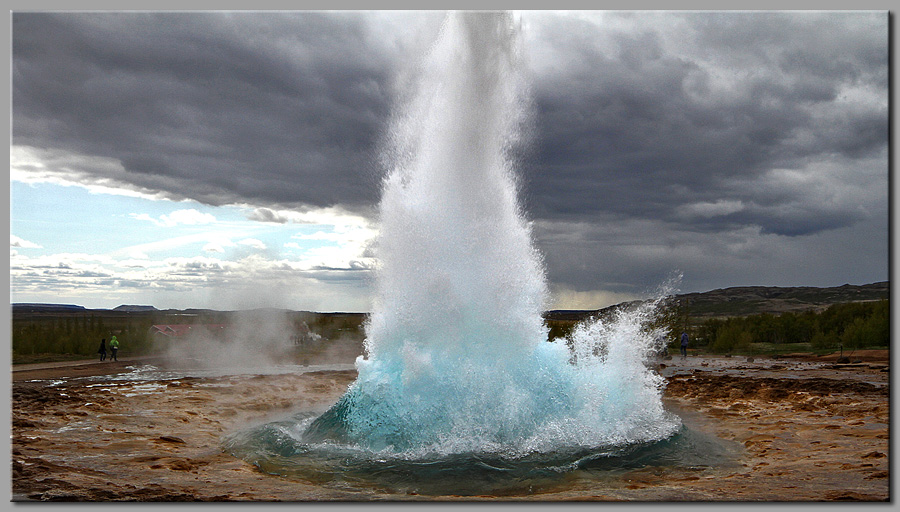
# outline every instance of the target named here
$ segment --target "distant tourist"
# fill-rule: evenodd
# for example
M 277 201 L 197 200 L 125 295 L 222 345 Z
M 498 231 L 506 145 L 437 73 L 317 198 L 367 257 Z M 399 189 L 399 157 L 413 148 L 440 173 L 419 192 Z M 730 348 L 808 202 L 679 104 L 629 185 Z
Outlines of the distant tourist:
M 107 353 L 106 346 L 105 338 L 101 340 L 101 341 L 98 352 L 100 355 L 100 361 L 104 361 L 106 358 Z
M 115 335 L 111 337 L 110 344 L 111 353 L 110 360 L 113 361 L 117 361 L 117 352 L 119 347 L 119 343 Z
M 684 331 L 681 336 L 681 345 L 680 343 L 681 351 L 681 355 L 685 357 L 686 357 L 687 353 L 688 339 L 688 334 Z

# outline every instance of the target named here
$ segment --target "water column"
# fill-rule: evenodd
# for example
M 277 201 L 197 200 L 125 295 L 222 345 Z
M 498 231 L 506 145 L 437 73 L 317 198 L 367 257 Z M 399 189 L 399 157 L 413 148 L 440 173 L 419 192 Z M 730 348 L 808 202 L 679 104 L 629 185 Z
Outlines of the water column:
M 391 127 L 386 161 L 390 162 L 383 185 L 375 301 L 366 330 L 366 354 L 357 361 L 358 379 L 333 408 L 316 420 L 305 433 L 304 441 L 349 444 L 367 450 L 423 456 L 468 452 L 521 453 L 564 445 L 586 445 L 671 434 L 675 424 L 665 422 L 659 398 L 661 384 L 641 363 L 648 341 L 639 328 L 647 313 L 634 314 L 621 322 L 635 328 L 604 330 L 629 335 L 591 338 L 589 328 L 572 341 L 575 347 L 602 344 L 614 339 L 626 344 L 613 350 L 623 367 L 609 370 L 604 356 L 585 356 L 572 365 L 570 348 L 563 343 L 548 343 L 541 315 L 548 295 L 541 260 L 531 242 L 531 232 L 518 200 L 513 154 L 528 113 L 526 89 L 520 70 L 518 31 L 511 16 L 503 13 L 455 13 L 448 16 L 439 38 L 424 62 L 415 92 L 398 110 Z M 610 350 L 580 350 L 586 354 L 610 354 Z

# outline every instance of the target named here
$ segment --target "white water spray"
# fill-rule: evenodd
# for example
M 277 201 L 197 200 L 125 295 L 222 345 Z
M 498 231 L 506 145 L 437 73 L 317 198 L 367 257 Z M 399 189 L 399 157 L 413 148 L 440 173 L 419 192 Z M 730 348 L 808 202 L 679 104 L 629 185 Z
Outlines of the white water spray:
M 662 378 L 646 368 L 645 361 L 655 347 L 655 334 L 645 329 L 656 303 L 620 315 L 611 323 L 596 322 L 578 329 L 567 344 L 548 342 L 541 315 L 548 295 L 540 257 L 532 246 L 529 226 L 519 205 L 511 155 L 527 110 L 519 64 L 517 33 L 512 18 L 507 14 L 464 13 L 450 15 L 427 59 L 416 94 L 391 128 L 390 168 L 383 187 L 375 305 L 367 327 L 366 354 L 357 360 L 358 378 L 338 403 L 313 423 L 303 436 L 307 443 L 335 443 L 411 457 L 467 453 L 499 453 L 512 456 L 564 448 L 619 445 L 667 438 L 681 425 L 661 404 Z

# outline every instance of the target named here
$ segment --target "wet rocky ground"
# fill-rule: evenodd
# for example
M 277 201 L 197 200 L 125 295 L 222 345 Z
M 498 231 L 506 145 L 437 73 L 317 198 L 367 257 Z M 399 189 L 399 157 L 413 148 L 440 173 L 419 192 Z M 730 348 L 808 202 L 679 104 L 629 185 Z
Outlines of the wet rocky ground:
M 145 362 L 123 361 L 116 366 L 93 364 L 32 365 L 12 372 L 12 492 L 14 501 L 235 501 L 522 500 L 727 501 L 881 501 L 889 499 L 889 367 L 887 351 L 858 356 L 859 363 L 838 364 L 833 360 L 803 356 L 789 358 L 703 357 L 674 357 L 652 363 L 668 382 L 665 394 L 666 406 L 681 416 L 687 427 L 731 446 L 728 464 L 684 467 L 659 465 L 620 471 L 598 478 L 596 474 L 573 476 L 555 485 L 502 496 L 420 495 L 359 486 L 331 485 L 270 475 L 222 450 L 222 437 L 236 430 L 287 417 L 299 411 L 325 411 L 356 377 L 353 369 L 260 375 L 232 375 L 132 381 L 116 377 Z

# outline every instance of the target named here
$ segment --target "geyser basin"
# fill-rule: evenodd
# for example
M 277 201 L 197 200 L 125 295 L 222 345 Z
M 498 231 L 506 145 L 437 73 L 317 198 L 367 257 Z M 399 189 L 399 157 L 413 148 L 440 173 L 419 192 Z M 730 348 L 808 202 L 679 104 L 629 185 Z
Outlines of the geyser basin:
M 611 460 L 680 442 L 681 420 L 664 409 L 661 398 L 664 380 L 644 363 L 658 348 L 659 330 L 650 328 L 660 299 L 609 319 L 580 326 L 566 342 L 549 343 L 541 315 L 548 295 L 540 257 L 532 245 L 530 229 L 518 203 L 513 158 L 527 111 L 526 88 L 519 70 L 517 32 L 511 16 L 494 13 L 451 14 L 424 64 L 416 93 L 395 118 L 386 152 L 388 167 L 383 186 L 375 299 L 366 330 L 365 356 L 357 360 L 358 377 L 336 405 L 316 419 L 304 418 L 267 425 L 228 442 L 232 452 L 278 474 L 291 467 L 364 474 L 421 476 L 431 474 L 500 475 L 502 481 L 539 478 L 597 460 Z
M 585 487 L 613 488 L 628 478 L 630 471 L 651 468 L 655 475 L 677 477 L 686 473 L 692 476 L 699 470 L 734 469 L 739 447 L 697 430 L 682 427 L 670 437 L 662 441 L 633 443 L 622 446 L 599 446 L 591 448 L 567 448 L 521 455 L 498 453 L 465 453 L 419 458 L 408 458 L 398 454 L 365 452 L 355 446 L 326 443 L 308 443 L 303 441 L 303 431 L 315 418 L 305 413 L 233 434 L 226 441 L 226 447 L 232 454 L 252 463 L 266 473 L 331 487 L 352 490 L 374 489 L 380 492 L 428 495 L 476 495 L 517 496 L 556 492 Z

